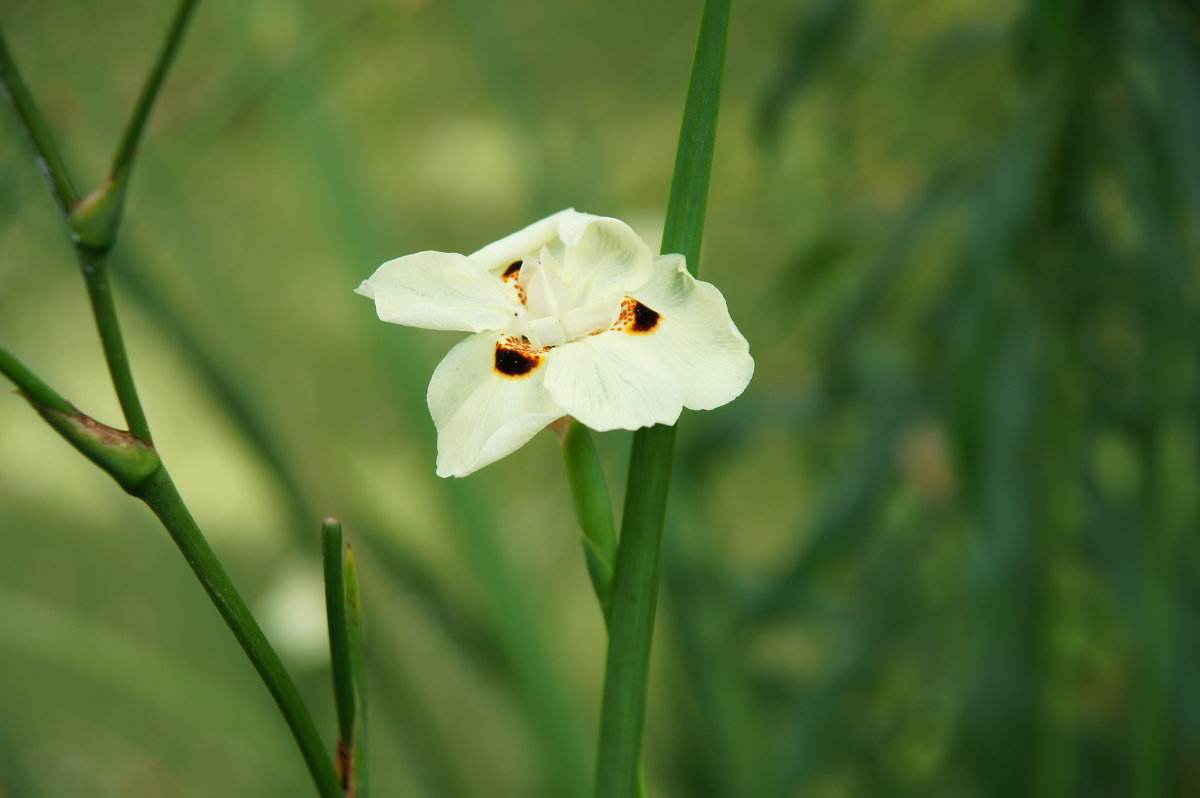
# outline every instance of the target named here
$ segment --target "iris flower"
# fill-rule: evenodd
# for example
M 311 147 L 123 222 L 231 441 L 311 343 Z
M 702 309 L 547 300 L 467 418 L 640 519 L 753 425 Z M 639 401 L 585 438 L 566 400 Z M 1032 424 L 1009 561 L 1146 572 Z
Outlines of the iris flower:
M 674 424 L 684 407 L 703 411 L 726 404 L 743 392 L 754 369 L 747 342 L 730 318 L 723 296 L 713 285 L 692 278 L 681 255 L 656 256 L 625 222 L 565 209 L 468 255 L 426 251 L 385 262 L 356 292 L 374 300 L 380 320 L 420 328 L 471 332 L 439 363 L 428 386 L 428 405 L 438 432 L 437 474 L 462 477 L 515 451 L 554 420 L 570 415 L 593 430 L 635 429 L 656 424 Z

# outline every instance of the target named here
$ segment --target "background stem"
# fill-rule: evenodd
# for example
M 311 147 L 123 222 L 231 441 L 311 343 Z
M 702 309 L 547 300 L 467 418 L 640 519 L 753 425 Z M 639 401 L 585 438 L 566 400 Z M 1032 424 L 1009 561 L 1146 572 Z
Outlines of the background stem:
M 350 665 L 349 642 L 347 634 L 347 612 L 343 557 L 344 546 L 341 524 L 333 519 L 325 519 L 322 530 L 322 541 L 324 580 L 331 666 L 339 733 L 339 744 L 349 745 L 352 741 L 355 718 L 354 688 Z
M 113 297 L 106 259 L 99 257 L 91 257 L 81 251 L 80 260 L 95 321 L 113 384 L 130 432 L 139 439 L 147 443 L 152 442 L 149 426 L 136 388 Z
M 76 413 L 76 409 L 64 398 L 26 367 L 4 348 L 0 346 L 0 372 L 13 382 L 25 396 L 38 405 L 64 413 Z
M 154 66 L 149 74 L 125 128 L 110 171 L 113 178 L 122 179 L 131 165 L 151 111 L 188 26 L 198 0 L 181 0 L 172 19 L 170 28 L 161 48 Z
M 49 186 L 61 213 L 66 217 L 77 200 L 78 196 L 57 146 L 41 112 L 23 80 L 13 61 L 4 36 L 2 24 L 0 24 L 0 89 L 14 108 L 20 126 L 33 148 L 36 161 Z
M 166 470 L 162 468 L 148 479 L 138 495 L 150 508 L 166 528 L 208 595 L 267 687 L 292 732 L 322 798 L 342 798 L 343 794 L 338 779 L 313 720 L 295 685 L 192 517 Z

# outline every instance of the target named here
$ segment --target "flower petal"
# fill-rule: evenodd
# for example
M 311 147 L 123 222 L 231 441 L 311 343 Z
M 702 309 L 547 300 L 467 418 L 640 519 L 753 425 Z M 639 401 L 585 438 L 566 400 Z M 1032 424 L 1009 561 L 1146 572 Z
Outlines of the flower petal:
M 640 287 L 651 277 L 653 254 L 648 245 L 625 223 L 615 219 L 578 213 L 563 218 L 560 225 L 560 235 L 565 246 L 564 263 L 564 278 L 574 293 L 578 303 L 582 305 L 612 297 L 618 298 L 623 294 Z
M 696 279 L 687 271 L 684 259 L 681 255 L 666 255 L 654 258 L 654 275 L 644 287 L 630 292 L 632 297 L 656 314 L 658 318 L 641 320 L 642 324 L 633 323 L 624 335 L 653 350 L 662 361 L 668 364 L 682 386 L 684 406 L 704 411 L 724 405 L 742 393 L 753 374 L 754 364 L 746 341 L 731 319 L 723 296 L 713 285 Z
M 501 272 L 515 262 L 532 253 L 536 253 L 559 238 L 559 226 L 563 220 L 578 214 L 572 209 L 566 209 L 535 222 L 520 230 L 486 246 L 469 256 L 471 260 L 488 271 Z
M 585 425 L 595 430 L 634 429 L 658 423 L 670 424 L 676 421 L 682 409 L 683 392 L 675 373 L 642 341 L 619 331 L 608 331 L 556 347 L 549 352 L 544 384 L 557 405 Z
M 428 389 L 428 405 L 438 431 L 437 474 L 442 477 L 467 475 L 515 451 L 549 423 L 566 414 L 552 400 L 543 385 L 548 370 L 545 356 L 522 350 L 519 345 L 509 348 L 509 338 L 491 333 L 480 333 L 466 338 L 452 349 L 435 370 Z
M 403 257 L 385 263 L 355 291 L 375 300 L 378 317 L 383 321 L 430 329 L 476 332 L 507 329 L 520 309 L 519 300 L 514 287 L 486 271 L 463 255 L 426 251 Z

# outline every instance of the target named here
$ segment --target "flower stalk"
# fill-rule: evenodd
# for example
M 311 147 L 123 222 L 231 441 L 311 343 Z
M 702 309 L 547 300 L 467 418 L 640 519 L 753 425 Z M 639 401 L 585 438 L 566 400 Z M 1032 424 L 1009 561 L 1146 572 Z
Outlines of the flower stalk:
M 636 793 L 642 744 L 650 654 L 661 563 L 663 528 L 676 431 L 673 426 L 658 425 L 635 432 L 613 588 L 610 630 L 596 770 L 595 798 L 628 798 Z M 678 148 L 661 251 L 683 254 L 694 273 L 698 265 L 713 155 L 731 0 L 705 0 Z

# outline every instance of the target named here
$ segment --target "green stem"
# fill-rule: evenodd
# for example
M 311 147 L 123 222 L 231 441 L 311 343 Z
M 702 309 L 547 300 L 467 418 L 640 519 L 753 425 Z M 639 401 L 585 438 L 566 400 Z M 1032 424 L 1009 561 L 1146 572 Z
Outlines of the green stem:
M 650 653 L 661 564 L 662 531 L 673 456 L 675 428 L 659 425 L 635 433 L 621 539 L 613 587 L 611 617 L 597 761 L 595 798 L 625 798 L 635 794 L 642 742 Z
M 347 620 L 346 589 L 344 575 L 343 557 L 344 547 L 341 524 L 334 519 L 325 519 L 322 530 L 322 544 L 327 618 L 333 683 L 339 731 L 339 751 L 343 745 L 348 746 L 352 742 L 355 717 L 354 685 L 351 672 Z
M 118 319 L 103 253 L 112 245 L 119 224 L 125 181 L 152 107 L 196 5 L 196 0 L 181 0 L 156 63 L 132 112 L 115 157 L 109 179 L 82 204 L 44 119 L 19 74 L 0 30 L 0 88 L 14 107 L 62 213 L 69 221 L 109 371 L 131 435 L 148 446 L 152 436 L 135 385 Z M 199 529 L 165 469 L 158 464 L 156 455 L 148 463 L 153 470 L 120 484 L 144 501 L 161 520 L 217 609 L 265 683 L 290 728 L 322 798 L 344 798 L 341 786 L 315 725 L 295 685 Z M 6 352 L 0 349 L 0 368 L 30 397 L 46 408 L 65 414 L 75 414 L 74 408 Z M 117 445 L 122 434 L 112 430 L 98 444 L 105 453 Z M 79 449 L 78 434 L 67 436 Z
M 63 160 L 43 115 L 29 91 L 13 61 L 4 36 L 2 26 L 0 26 L 0 91 L 13 106 L 21 128 L 34 149 L 37 163 L 49 186 L 63 217 L 67 216 L 79 198 L 68 173 Z
M 322 798 L 344 798 L 338 779 L 313 720 L 295 685 L 192 517 L 165 468 L 161 468 L 145 482 L 137 494 L 163 523 L 208 595 L 264 682 L 289 726 Z
M 23 394 L 36 405 L 63 413 L 72 414 L 78 412 L 71 404 L 20 362 L 6 348 L 0 347 L 0 372 L 10 379 Z
M 589 574 L 606 623 L 610 620 L 611 593 L 617 552 L 617 540 L 610 498 L 601 462 L 589 430 L 572 419 L 562 440 L 563 455 L 577 520 L 583 533 L 584 550 Z
M 724 66 L 731 0 L 706 0 L 704 7 L 679 140 L 662 241 L 662 253 L 682 253 L 693 276 L 698 274 L 700 252 L 715 145 L 715 139 Z
M 353 554 L 344 544 L 340 522 L 328 518 L 323 525 L 322 540 L 326 601 L 334 689 L 339 728 L 338 753 L 338 772 L 345 795 L 355 798 L 365 798 L 367 791 L 365 767 L 366 732 L 365 713 L 365 665 L 362 640 L 360 595 Z
M 181 0 L 176 10 L 167 36 L 159 52 L 156 62 L 143 87 L 140 95 L 127 123 L 111 168 L 111 176 L 121 180 L 131 165 L 153 106 L 174 58 L 177 53 L 198 0 Z
M 584 534 L 584 550 L 590 578 L 607 628 L 611 625 L 611 597 L 614 567 L 617 557 L 617 541 L 610 497 L 600 458 L 588 428 L 572 419 L 562 439 L 564 459 L 577 520 Z M 650 794 L 643 766 L 639 761 L 637 793 L 638 798 L 644 798 Z
M 650 655 L 661 565 L 662 535 L 676 432 L 674 427 L 656 426 L 638 431 L 634 436 L 619 549 L 613 584 L 610 632 L 596 768 L 595 798 L 624 798 L 636 794 L 641 753 Z M 698 263 L 711 169 L 730 11 L 730 0 L 705 0 L 682 126 L 663 238 L 663 252 L 684 254 L 694 273 Z
M 80 262 L 99 335 L 113 384 L 130 432 L 142 442 L 152 443 L 150 429 L 134 381 L 115 306 L 106 260 L 101 257 L 93 257 L 81 251 Z

